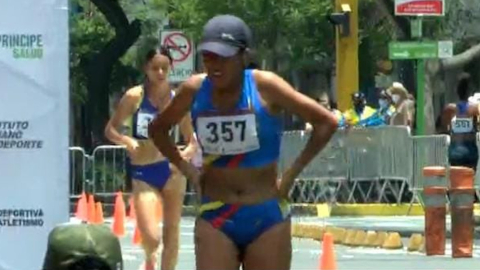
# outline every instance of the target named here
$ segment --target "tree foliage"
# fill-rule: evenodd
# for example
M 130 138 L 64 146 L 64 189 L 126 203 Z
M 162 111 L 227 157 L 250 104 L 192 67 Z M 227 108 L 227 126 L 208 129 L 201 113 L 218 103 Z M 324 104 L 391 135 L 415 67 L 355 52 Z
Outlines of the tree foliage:
M 155 0 L 148 1 L 124 0 L 72 0 L 71 27 L 71 59 L 70 63 L 71 77 L 71 89 L 74 107 L 73 111 L 75 124 L 74 133 L 77 137 L 73 142 L 85 145 L 89 148 L 93 144 L 103 142 L 103 129 L 109 116 L 109 100 L 112 92 L 121 91 L 137 82 L 141 75 L 137 68 L 138 57 L 137 46 L 133 46 L 137 41 L 152 38 L 161 26 L 160 21 L 165 18 L 165 9 L 164 2 Z M 142 32 L 147 34 L 140 38 Z
M 103 15 L 99 12 L 89 0 L 71 0 L 72 11 L 70 15 L 70 86 L 74 104 L 83 104 L 86 100 L 87 91 L 86 86 L 86 75 L 81 62 L 83 58 L 88 57 L 99 52 L 106 43 L 110 39 L 114 36 L 114 32 L 109 26 Z
M 290 69 L 303 68 L 317 65 L 325 59 L 331 60 L 334 52 L 334 43 L 332 27 L 326 19 L 326 15 L 332 11 L 333 6 L 331 0 L 236 0 L 211 0 L 207 1 L 197 0 L 172 0 L 169 2 L 171 11 L 169 14 L 174 27 L 186 30 L 195 40 L 199 39 L 202 27 L 208 19 L 218 14 L 231 14 L 239 16 L 249 24 L 256 38 L 255 43 L 259 61 L 266 60 L 271 68 L 278 71 L 286 71 Z
M 72 11 L 70 15 L 70 63 L 71 91 L 74 104 L 85 104 L 87 91 L 86 84 L 85 66 L 82 66 L 81 59 L 90 58 L 94 55 L 99 53 L 104 46 L 114 37 L 115 31 L 109 24 L 105 17 L 90 0 L 71 0 Z M 138 82 L 141 75 L 137 68 L 143 51 L 138 51 L 139 48 L 144 50 L 148 47 L 158 44 L 158 32 L 162 25 L 166 17 L 166 6 L 165 1 L 153 0 L 148 1 L 126 0 L 122 0 L 120 3 L 129 21 L 138 20 L 142 22 L 141 29 L 141 35 L 139 39 L 115 65 L 110 80 L 110 88 L 113 92 L 122 90 L 134 82 Z

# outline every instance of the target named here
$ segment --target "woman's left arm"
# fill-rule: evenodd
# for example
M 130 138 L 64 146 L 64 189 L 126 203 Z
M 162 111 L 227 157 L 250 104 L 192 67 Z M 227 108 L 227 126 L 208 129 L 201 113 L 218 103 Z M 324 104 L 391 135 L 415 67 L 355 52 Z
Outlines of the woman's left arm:
M 282 108 L 301 117 L 306 122 L 310 123 L 313 128 L 310 138 L 303 150 L 290 167 L 282 175 L 280 187 L 280 196 L 287 197 L 290 189 L 293 184 L 295 179 L 300 173 L 328 143 L 338 127 L 338 121 L 335 115 L 310 98 L 297 91 L 288 83 L 279 76 L 271 72 L 256 70 L 254 73 L 258 88 L 266 102 L 271 106 Z

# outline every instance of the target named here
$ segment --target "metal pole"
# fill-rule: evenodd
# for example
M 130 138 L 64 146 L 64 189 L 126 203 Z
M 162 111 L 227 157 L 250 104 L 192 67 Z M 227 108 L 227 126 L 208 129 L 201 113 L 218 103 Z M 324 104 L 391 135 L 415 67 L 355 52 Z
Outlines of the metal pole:
M 417 83 L 416 104 L 416 121 L 417 135 L 425 135 L 425 113 L 424 109 L 425 99 L 425 60 L 419 59 L 417 62 L 416 79 Z

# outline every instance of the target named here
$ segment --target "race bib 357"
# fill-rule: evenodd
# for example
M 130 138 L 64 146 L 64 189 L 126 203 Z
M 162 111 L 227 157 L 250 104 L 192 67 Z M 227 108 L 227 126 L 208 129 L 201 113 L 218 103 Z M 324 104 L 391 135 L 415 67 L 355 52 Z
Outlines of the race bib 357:
M 259 149 L 259 142 L 257 134 L 255 114 L 246 114 L 244 115 L 223 116 L 201 117 L 197 118 L 197 132 L 199 140 L 205 153 L 216 155 L 235 155 L 250 152 Z

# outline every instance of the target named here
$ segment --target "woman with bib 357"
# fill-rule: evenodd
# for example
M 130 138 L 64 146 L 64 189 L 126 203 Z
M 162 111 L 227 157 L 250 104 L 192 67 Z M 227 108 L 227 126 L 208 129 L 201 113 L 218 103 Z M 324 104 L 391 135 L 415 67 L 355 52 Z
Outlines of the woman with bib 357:
M 179 226 L 185 189 L 185 179 L 177 169 L 169 164 L 168 160 L 158 151 L 153 142 L 148 139 L 148 125 L 156 116 L 172 99 L 173 93 L 169 88 L 167 76 L 172 61 L 168 49 L 162 47 L 148 52 L 145 59 L 144 70 L 147 79 L 144 84 L 128 90 L 121 100 L 115 112 L 106 127 L 105 134 L 114 143 L 126 146 L 131 163 L 130 167 L 132 171 L 134 204 L 136 212 L 138 227 L 141 233 L 143 246 L 146 257 L 144 270 L 155 270 L 157 251 L 161 242 L 155 208 L 161 198 L 163 203 L 163 247 L 161 265 L 161 269 L 174 269 L 177 261 L 179 244 Z M 185 117 L 180 124 L 180 129 L 189 144 L 182 152 L 182 157 L 189 159 L 195 153 L 196 145 L 189 117 Z M 123 135 L 118 131 L 121 126 L 127 129 L 127 135 Z
M 202 42 L 199 47 L 202 55 L 207 74 L 193 76 L 181 86 L 180 90 L 163 113 L 152 122 L 149 131 L 156 145 L 185 175 L 191 181 L 200 185 L 202 201 L 195 228 L 196 269 L 205 270 L 217 269 L 228 270 L 238 269 L 242 264 L 244 269 L 281 270 L 290 269 L 291 257 L 291 235 L 289 206 L 287 200 L 289 191 L 296 177 L 327 143 L 336 130 L 337 122 L 334 115 L 313 100 L 296 91 L 286 82 L 274 73 L 246 68 L 246 54 L 251 46 L 251 33 L 247 25 L 239 18 L 229 15 L 220 15 L 213 18 L 204 26 Z M 284 109 L 298 115 L 313 126 L 310 140 L 295 162 L 282 174 L 280 186 L 277 186 L 277 167 L 282 131 L 281 113 Z M 200 174 L 195 167 L 183 159 L 168 137 L 168 130 L 179 121 L 190 110 L 199 143 L 202 149 L 204 165 Z

